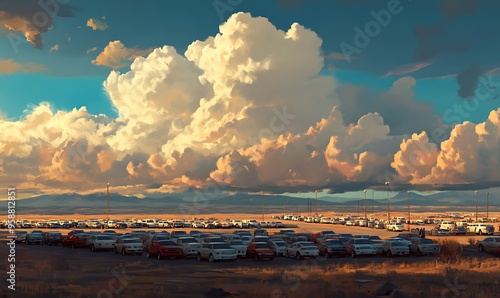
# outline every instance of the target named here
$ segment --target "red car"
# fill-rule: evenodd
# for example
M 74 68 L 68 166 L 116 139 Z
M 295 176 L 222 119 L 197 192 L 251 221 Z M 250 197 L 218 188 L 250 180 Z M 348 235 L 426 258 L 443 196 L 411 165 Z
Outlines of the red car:
M 264 259 L 266 259 L 273 260 L 275 256 L 276 255 L 274 250 L 270 247 L 268 243 L 261 242 L 258 242 L 254 243 L 250 243 L 247 250 L 246 255 L 247 258 L 255 258 L 255 260 Z
M 64 247 L 68 246 L 69 247 L 75 248 L 80 247 L 78 248 L 85 247 L 86 247 L 86 242 L 88 234 L 82 233 L 78 234 L 74 234 L 63 239 L 62 246 Z
M 74 230 L 70 231 L 67 235 L 68 237 L 73 235 L 76 234 L 85 233 L 84 230 Z
M 161 240 L 157 241 L 153 241 L 147 252 L 147 258 L 151 258 L 156 256 L 158 259 L 174 257 L 179 258 L 183 257 L 183 251 L 181 247 L 174 242 L 169 240 Z

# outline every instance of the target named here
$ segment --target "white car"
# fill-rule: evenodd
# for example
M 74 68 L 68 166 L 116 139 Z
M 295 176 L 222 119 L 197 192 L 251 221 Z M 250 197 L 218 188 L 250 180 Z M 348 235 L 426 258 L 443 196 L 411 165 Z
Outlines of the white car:
M 197 257 L 198 261 L 202 261 L 202 260 L 206 259 L 211 262 L 222 260 L 236 261 L 237 257 L 237 251 L 224 243 L 206 243 L 197 251 Z
M 331 219 L 328 217 L 323 217 L 325 218 L 321 218 L 320 223 L 329 224 L 331 223 Z
M 354 221 L 352 220 L 347 220 L 345 223 L 346 226 L 354 226 Z
M 346 252 L 352 256 L 353 258 L 357 256 L 364 255 L 376 255 L 377 253 L 377 249 L 372 243 L 370 239 L 364 238 L 350 238 L 345 244 L 346 248 Z
M 451 221 L 443 221 L 440 225 L 439 229 L 444 230 L 452 231 L 453 230 L 457 227 L 456 226 L 455 222 Z
M 240 240 L 234 239 L 228 243 L 229 247 L 235 249 L 238 257 L 245 257 L 246 255 L 247 247 L 249 247 L 245 245 L 242 240 Z
M 397 241 L 385 241 L 383 245 L 383 254 L 387 255 L 389 257 L 397 255 L 408 256 L 409 256 L 410 252 L 410 247 L 403 242 Z
M 431 240 L 431 239 L 424 238 L 420 238 L 412 241 L 412 243 L 410 246 L 410 253 L 413 253 L 419 256 L 422 255 L 428 255 L 432 254 L 436 255 L 440 253 L 440 246 L 436 243 Z
M 184 257 L 196 256 L 198 254 L 198 250 L 201 248 L 202 244 L 197 241 L 194 237 L 182 237 L 177 239 L 177 245 L 181 246 L 183 253 Z
M 319 255 L 319 251 L 317 247 L 315 246 L 313 242 L 305 241 L 299 241 L 301 242 L 296 242 L 289 246 L 285 249 L 285 256 L 290 257 L 295 257 L 298 259 L 302 259 L 305 257 L 311 257 L 315 258 Z
M 423 220 L 419 219 L 420 220 L 416 220 L 414 223 L 414 224 L 419 225 L 425 225 L 425 222 Z
M 401 242 L 405 244 L 406 246 L 410 246 L 412 244 L 411 240 L 403 238 L 397 237 L 392 237 L 387 240 L 388 241 L 397 242 Z
M 142 255 L 143 249 L 143 244 L 141 239 L 137 238 L 125 238 L 121 239 L 118 239 L 115 244 L 114 247 L 114 252 L 117 253 L 122 253 L 122 255 L 131 254 L 135 253 L 139 255 Z
M 166 228 L 170 227 L 169 222 L 164 220 L 161 220 L 163 221 L 159 221 L 157 224 L 157 227 L 162 228 Z
M 386 228 L 389 231 L 397 232 L 396 231 L 400 232 L 404 231 L 404 224 L 400 223 L 392 222 L 388 224 L 387 223 Z
M 99 234 L 92 234 L 88 240 L 89 242 L 90 240 L 90 248 L 92 252 L 95 252 L 99 250 L 113 250 L 115 245 L 115 241 L 113 237 L 111 235 Z
M 288 243 L 282 240 L 269 240 L 268 243 L 271 248 L 275 251 L 277 256 L 281 256 L 285 255 L 285 251 L 288 246 Z

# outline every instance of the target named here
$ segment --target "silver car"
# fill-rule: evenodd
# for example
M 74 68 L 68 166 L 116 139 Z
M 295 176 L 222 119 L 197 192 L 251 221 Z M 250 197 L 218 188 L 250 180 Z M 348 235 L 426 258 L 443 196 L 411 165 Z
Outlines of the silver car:
M 399 241 L 385 241 L 382 248 L 383 249 L 383 253 L 390 257 L 398 255 L 405 256 L 409 256 L 410 252 L 410 249 L 408 245 L 403 242 Z
M 43 238 L 41 233 L 36 233 L 32 232 L 26 236 L 26 244 L 43 244 Z
M 350 238 L 345 244 L 347 253 L 351 255 L 352 258 L 362 255 L 376 255 L 377 253 L 377 249 L 372 243 L 370 239 L 364 238 Z
M 286 248 L 288 247 L 288 243 L 282 240 L 269 240 L 268 243 L 273 250 L 275 251 L 277 256 L 284 256 Z
M 122 253 L 122 255 L 130 254 L 134 254 L 135 253 L 139 255 L 142 255 L 143 249 L 143 244 L 140 238 L 123 238 L 123 239 L 119 239 L 115 244 L 114 252 L 117 253 Z

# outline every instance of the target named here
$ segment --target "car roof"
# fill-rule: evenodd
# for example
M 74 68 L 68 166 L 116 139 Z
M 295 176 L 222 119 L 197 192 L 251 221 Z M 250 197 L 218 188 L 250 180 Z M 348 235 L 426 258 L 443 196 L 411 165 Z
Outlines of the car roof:
M 142 242 L 143 241 L 139 238 L 135 237 L 127 237 L 122 240 L 134 240 Z

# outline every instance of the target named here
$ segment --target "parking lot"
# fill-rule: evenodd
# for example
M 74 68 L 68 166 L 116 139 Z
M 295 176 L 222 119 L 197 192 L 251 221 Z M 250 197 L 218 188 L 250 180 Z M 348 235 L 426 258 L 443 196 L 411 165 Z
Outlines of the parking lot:
M 238 258 L 236 262 L 217 262 L 199 261 L 195 258 L 165 259 L 147 258 L 146 254 L 138 255 L 122 255 L 107 251 L 92 252 L 89 248 L 76 248 L 42 245 L 28 245 L 24 243 L 16 243 L 16 268 L 17 288 L 23 293 L 23 297 L 63 297 L 77 293 L 82 297 L 133 297 L 138 293 L 142 294 L 168 296 L 175 293 L 174 297 L 199 297 L 215 286 L 234 291 L 251 291 L 249 285 L 254 284 L 270 283 L 274 287 L 261 291 L 268 292 L 263 297 L 269 297 L 269 292 L 277 291 L 288 292 L 295 289 L 294 284 L 319 285 L 322 281 L 321 272 L 357 272 L 359 268 L 371 268 L 372 272 L 376 272 L 383 268 L 404 268 L 414 266 L 423 272 L 433 268 L 437 256 L 407 256 L 389 257 L 384 255 L 351 257 L 350 256 L 329 258 L 322 256 L 300 260 L 295 258 L 276 257 L 272 260 L 256 260 L 252 258 Z M 355 235 L 375 235 L 385 240 L 395 236 L 398 232 L 364 227 L 301 222 L 283 221 L 288 227 L 299 233 L 304 232 L 315 233 L 330 229 L 338 234 L 349 233 Z M 463 258 L 476 258 L 482 262 L 498 261 L 498 255 L 478 251 L 476 247 L 468 245 L 469 239 L 481 240 L 486 236 L 476 235 L 462 235 L 458 236 L 426 236 L 437 242 L 445 239 L 455 240 L 463 245 Z M 205 233 L 231 233 L 244 230 L 252 232 L 253 229 L 195 229 Z M 158 232 L 180 230 L 189 233 L 194 228 L 142 228 L 141 230 Z M 140 229 L 127 228 L 114 230 L 119 233 L 129 233 Z M 6 257 L 9 253 L 7 245 L 1 245 L 0 253 Z M 279 232 L 280 228 L 267 228 L 268 235 Z M 1 230 L 0 237 L 5 242 L 7 234 L 6 230 Z M 64 236 L 74 229 L 58 229 Z M 102 232 L 102 229 L 85 229 L 85 231 Z M 44 227 L 43 231 L 55 231 Z M 19 229 L 30 232 L 34 229 Z M 274 275 L 272 282 L 267 279 Z

